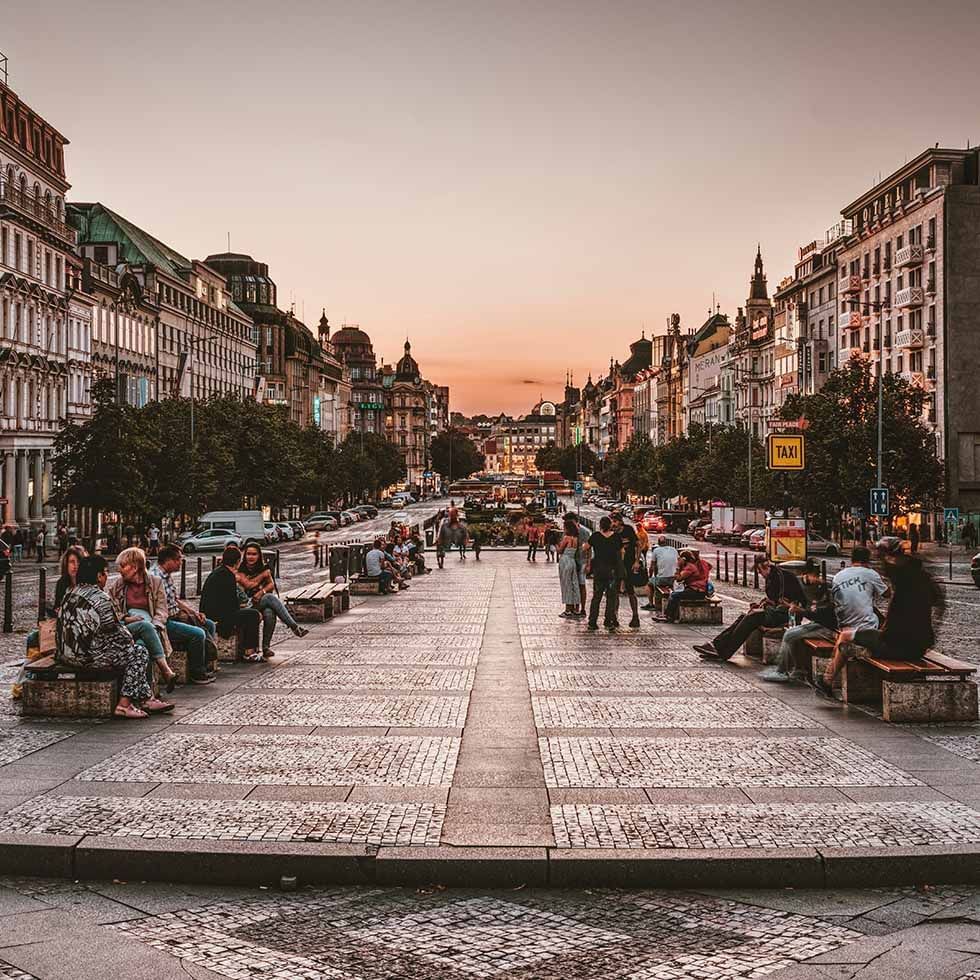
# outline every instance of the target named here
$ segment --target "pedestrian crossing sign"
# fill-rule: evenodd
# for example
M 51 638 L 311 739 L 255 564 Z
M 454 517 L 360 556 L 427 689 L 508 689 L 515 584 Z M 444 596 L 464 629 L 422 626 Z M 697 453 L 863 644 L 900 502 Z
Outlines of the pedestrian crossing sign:
M 770 434 L 768 438 L 768 466 L 770 470 L 793 471 L 802 471 L 805 467 L 805 436 L 801 434 Z

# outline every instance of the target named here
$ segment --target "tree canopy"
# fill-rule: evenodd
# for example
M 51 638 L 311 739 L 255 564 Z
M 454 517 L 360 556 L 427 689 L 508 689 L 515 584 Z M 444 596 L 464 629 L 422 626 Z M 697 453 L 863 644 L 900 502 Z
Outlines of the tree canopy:
M 563 478 L 570 481 L 577 479 L 580 474 L 587 475 L 594 473 L 599 463 L 598 458 L 592 449 L 584 444 L 559 449 L 553 441 L 550 441 L 538 451 L 535 458 L 535 466 L 539 472 L 560 472 Z
M 457 427 L 452 427 L 433 438 L 430 445 L 430 456 L 432 468 L 446 479 L 456 480 L 468 477 L 484 468 L 485 461 L 483 456 L 467 434 Z

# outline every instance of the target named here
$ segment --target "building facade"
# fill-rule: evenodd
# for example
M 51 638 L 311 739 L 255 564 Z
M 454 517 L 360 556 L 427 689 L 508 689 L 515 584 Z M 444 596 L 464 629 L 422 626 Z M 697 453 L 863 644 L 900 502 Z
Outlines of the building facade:
M 496 453 L 497 472 L 532 476 L 538 473 L 535 458 L 539 450 L 556 441 L 558 424 L 556 403 L 541 399 L 527 415 L 514 418 L 504 415 L 499 416 L 493 428 L 491 437 Z
M 214 395 L 255 396 L 256 343 L 251 319 L 234 302 L 224 277 L 203 262 L 187 258 L 101 203 L 70 204 L 69 219 L 78 231 L 79 253 L 91 262 L 88 284 L 98 301 L 93 329 L 93 359 L 98 373 L 107 374 L 111 370 L 117 381 L 119 397 L 137 406 L 155 398 L 189 395 L 202 399 Z
M 349 388 L 347 415 L 343 425 L 347 432 L 371 432 L 381 435 L 385 435 L 385 394 L 376 357 L 370 337 L 358 327 L 345 325 L 331 337 L 331 341 L 335 355 L 342 366 L 344 379 Z
M 980 341 L 976 326 L 980 313 L 980 171 L 978 150 L 943 149 L 929 148 L 845 207 L 841 214 L 853 226 L 838 255 L 839 345 L 843 353 L 866 356 L 925 392 L 924 421 L 934 429 L 938 452 L 946 467 L 946 502 L 967 511 L 980 511 L 980 392 L 976 380 Z
M 728 359 L 728 344 L 733 331 L 726 315 L 714 311 L 688 343 L 688 369 L 686 374 L 685 409 L 685 431 L 690 431 L 691 425 L 731 425 L 731 406 L 723 396 L 721 382 L 722 366 Z
M 757 438 L 765 440 L 775 409 L 774 384 L 774 322 L 772 302 L 769 298 L 760 247 L 755 260 L 755 266 L 745 307 L 738 310 L 734 335 L 729 346 L 730 356 L 724 370 L 732 375 L 734 394 L 733 410 L 735 423 L 750 429 Z
M 0 81 L 0 407 L 0 452 L 3 458 L 3 522 L 22 525 L 54 520 L 46 502 L 51 494 L 52 450 L 54 440 L 68 415 L 69 378 L 84 387 L 73 392 L 73 408 L 77 414 L 84 397 L 85 369 L 69 371 L 70 356 L 83 356 L 86 344 L 84 300 L 73 301 L 75 279 L 70 296 L 68 280 L 76 239 L 75 231 L 65 220 L 65 194 L 69 188 L 64 165 L 65 138 Z

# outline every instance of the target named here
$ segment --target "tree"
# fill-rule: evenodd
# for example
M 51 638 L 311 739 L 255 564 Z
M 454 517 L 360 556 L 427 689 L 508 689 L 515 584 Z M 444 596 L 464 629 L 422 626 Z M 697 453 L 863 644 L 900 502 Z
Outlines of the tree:
M 562 452 L 553 440 L 549 440 L 547 444 L 537 451 L 535 458 L 535 467 L 539 472 L 552 471 L 559 471 L 561 464 Z
M 789 397 L 780 414 L 783 419 L 806 418 L 806 472 L 789 476 L 787 484 L 792 501 L 836 524 L 851 506 L 867 510 L 869 490 L 877 484 L 877 420 L 878 380 L 867 360 L 853 359 L 831 374 L 822 390 L 814 395 Z M 926 393 L 891 372 L 882 376 L 883 406 L 883 481 L 890 488 L 893 512 L 936 507 L 942 497 L 944 476 L 934 437 L 922 419 Z
M 405 476 L 404 462 L 397 448 L 382 436 L 372 432 L 351 432 L 341 445 L 340 454 L 345 476 L 346 495 L 352 499 L 367 494 L 377 496 L 379 490 L 400 482 Z
M 463 479 L 483 469 L 485 464 L 484 457 L 466 433 L 454 426 L 435 436 L 430 445 L 430 456 L 432 468 L 447 480 Z

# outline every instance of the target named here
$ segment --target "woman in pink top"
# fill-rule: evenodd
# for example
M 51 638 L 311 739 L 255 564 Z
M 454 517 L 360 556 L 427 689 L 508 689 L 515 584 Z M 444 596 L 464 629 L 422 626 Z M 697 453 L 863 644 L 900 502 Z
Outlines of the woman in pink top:
M 698 553 L 692 549 L 685 549 L 679 552 L 679 565 L 674 579 L 684 587 L 671 593 L 666 606 L 665 615 L 666 622 L 676 622 L 679 616 L 680 601 L 702 599 L 706 597 L 711 568 L 710 564 L 701 559 Z

